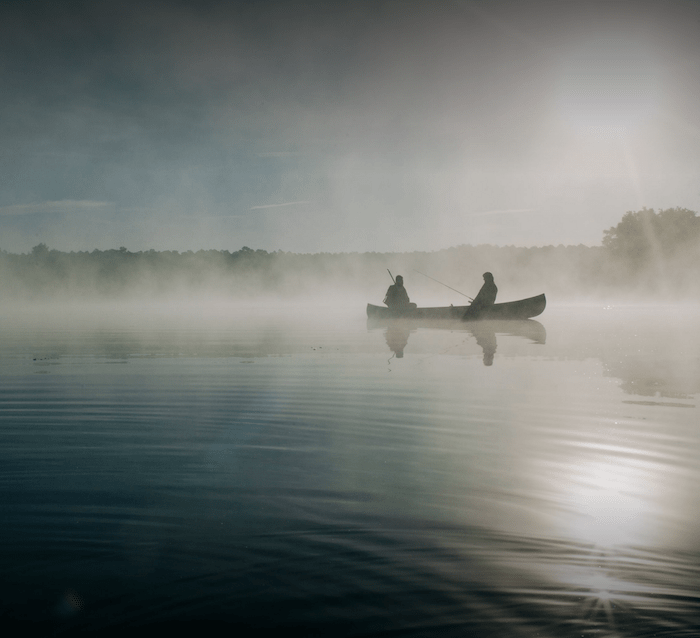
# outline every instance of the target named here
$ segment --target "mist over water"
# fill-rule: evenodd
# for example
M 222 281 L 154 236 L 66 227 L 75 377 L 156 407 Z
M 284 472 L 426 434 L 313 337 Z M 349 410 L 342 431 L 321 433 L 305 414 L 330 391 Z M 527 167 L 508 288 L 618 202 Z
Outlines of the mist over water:
M 324 297 L 315 303 L 175 303 L 27 307 L 0 314 L 0 487 L 4 616 L 55 635 L 152 631 L 190 621 L 210 630 L 228 626 L 250 634 L 263 628 L 333 635 L 690 635 L 700 620 L 697 497 L 697 401 L 700 390 L 696 305 L 647 306 L 564 305 L 552 303 L 537 320 L 425 327 L 402 323 L 379 326 L 367 322 L 363 304 Z
M 465 304 L 464 297 L 475 297 L 484 271 L 493 273 L 500 292 L 499 301 L 509 301 L 546 292 L 550 299 L 573 301 L 607 299 L 617 304 L 627 301 L 696 301 L 700 294 L 700 218 L 693 210 L 677 207 L 663 210 L 644 209 L 626 212 L 619 223 L 603 232 L 602 246 L 520 246 L 462 245 L 435 251 L 403 253 L 308 253 L 269 252 L 260 249 L 177 251 L 130 251 L 125 247 L 103 251 L 60 252 L 40 242 L 28 254 L 12 254 L 0 249 L 0 295 L 10 303 L 91 301 L 152 303 L 155 299 L 200 307 L 214 297 L 220 303 L 298 302 L 303 297 L 338 303 L 350 302 L 351 297 L 381 300 L 381 290 L 401 273 L 414 300 L 421 305 Z

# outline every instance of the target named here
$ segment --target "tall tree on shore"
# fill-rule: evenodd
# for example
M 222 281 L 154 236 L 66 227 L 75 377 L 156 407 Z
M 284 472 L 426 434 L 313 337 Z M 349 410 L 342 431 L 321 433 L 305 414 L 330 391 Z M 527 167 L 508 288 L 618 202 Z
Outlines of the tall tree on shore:
M 680 254 L 685 254 L 690 250 L 697 250 L 700 245 L 700 219 L 695 211 L 678 207 L 656 211 L 646 208 L 635 212 L 628 211 L 617 225 L 605 231 L 602 243 L 612 256 L 626 264 L 634 270 L 642 270 L 647 266 L 668 261 Z

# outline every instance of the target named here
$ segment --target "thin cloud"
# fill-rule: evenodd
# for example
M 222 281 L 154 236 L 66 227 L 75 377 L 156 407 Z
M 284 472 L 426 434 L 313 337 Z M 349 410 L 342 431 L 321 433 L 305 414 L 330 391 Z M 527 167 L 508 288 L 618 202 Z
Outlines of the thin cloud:
M 307 204 L 311 203 L 311 201 L 296 201 L 294 202 L 289 202 L 285 203 L 262 205 L 254 206 L 249 210 L 265 209 L 281 207 L 290 206 L 296 205 Z
M 481 211 L 469 214 L 469 216 L 483 216 L 501 214 L 513 214 L 520 213 L 533 212 L 538 209 L 501 209 L 499 210 Z
M 83 212 L 96 209 L 103 209 L 112 206 L 112 202 L 85 200 L 62 200 L 58 201 L 50 201 L 37 203 L 23 204 L 0 207 L 0 215 L 14 216 L 25 215 L 53 213 L 62 213 Z
M 260 152 L 256 154 L 259 157 L 265 157 L 263 158 L 272 157 L 285 157 L 296 156 L 300 154 L 297 152 L 275 151 L 270 152 Z

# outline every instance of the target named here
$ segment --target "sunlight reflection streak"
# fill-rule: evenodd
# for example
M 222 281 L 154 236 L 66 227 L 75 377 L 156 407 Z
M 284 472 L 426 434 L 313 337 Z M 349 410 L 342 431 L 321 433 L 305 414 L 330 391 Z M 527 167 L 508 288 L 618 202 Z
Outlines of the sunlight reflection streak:
M 641 536 L 654 532 L 654 513 L 649 496 L 654 494 L 659 465 L 646 462 L 641 463 L 636 459 L 622 458 L 618 455 L 596 455 L 593 460 L 582 458 L 571 464 L 571 468 L 563 497 L 573 515 L 568 520 L 568 531 L 574 538 L 594 543 L 596 547 L 609 549 L 621 545 L 631 545 Z

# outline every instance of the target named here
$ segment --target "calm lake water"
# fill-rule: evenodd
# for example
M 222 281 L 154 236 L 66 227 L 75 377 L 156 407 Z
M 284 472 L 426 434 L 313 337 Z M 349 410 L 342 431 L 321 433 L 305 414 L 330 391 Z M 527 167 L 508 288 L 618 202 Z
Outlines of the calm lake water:
M 368 325 L 362 306 L 339 308 L 202 306 L 198 310 L 153 306 L 140 309 L 44 308 L 0 312 L 0 615 L 5 623 L 21 621 L 32 635 L 138 635 L 154 628 L 231 629 L 248 636 L 267 628 L 308 636 L 697 636 L 700 625 L 700 423 L 700 308 L 696 306 L 651 307 L 561 306 L 552 303 L 538 321 L 434 327 Z

